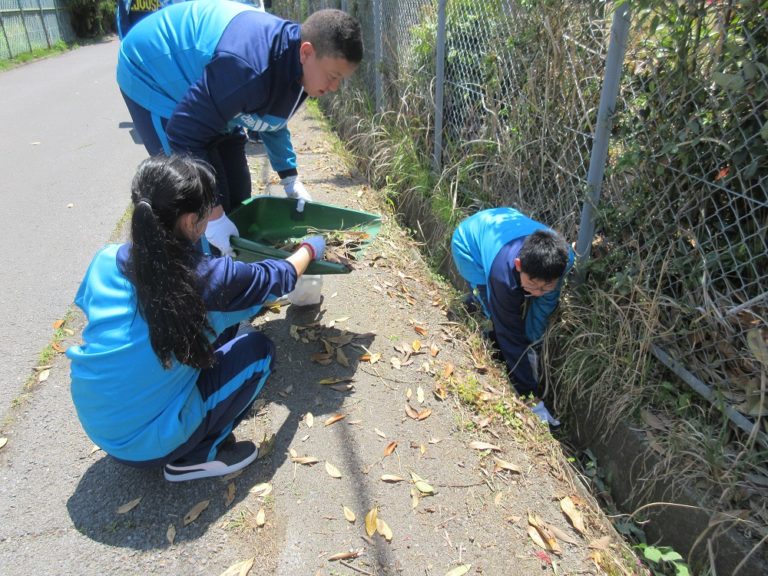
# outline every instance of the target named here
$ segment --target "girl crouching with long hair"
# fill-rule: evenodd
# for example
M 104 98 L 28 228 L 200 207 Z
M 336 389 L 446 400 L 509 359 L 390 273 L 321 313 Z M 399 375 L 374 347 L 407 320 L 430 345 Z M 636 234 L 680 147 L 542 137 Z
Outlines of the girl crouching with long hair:
M 224 475 L 240 470 L 256 459 L 257 448 L 251 441 L 235 441 L 233 432 L 262 389 L 274 362 L 274 344 L 261 333 L 247 333 L 235 338 L 239 322 L 255 314 L 264 304 L 293 290 L 297 279 L 313 259 L 321 259 L 326 245 L 322 236 L 310 236 L 287 260 L 270 260 L 249 264 L 203 254 L 198 245 L 215 202 L 215 178 L 209 165 L 185 156 L 155 157 L 143 161 L 132 183 L 133 214 L 131 224 L 131 243 L 107 246 L 95 256 L 74 300 L 88 318 L 82 345 L 69 348 L 67 354 L 71 361 L 72 396 L 80 420 L 88 436 L 104 451 L 125 464 L 145 468 L 163 466 L 166 480 L 177 481 Z

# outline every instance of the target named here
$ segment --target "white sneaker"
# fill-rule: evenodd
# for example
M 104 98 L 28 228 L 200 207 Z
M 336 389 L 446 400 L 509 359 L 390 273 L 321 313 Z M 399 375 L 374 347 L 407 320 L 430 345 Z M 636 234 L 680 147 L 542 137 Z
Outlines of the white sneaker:
M 193 462 L 182 459 L 165 465 L 164 474 L 167 481 L 176 482 L 227 475 L 245 468 L 257 458 L 258 452 L 255 444 L 249 441 L 240 441 L 221 445 L 216 460 L 204 462 Z

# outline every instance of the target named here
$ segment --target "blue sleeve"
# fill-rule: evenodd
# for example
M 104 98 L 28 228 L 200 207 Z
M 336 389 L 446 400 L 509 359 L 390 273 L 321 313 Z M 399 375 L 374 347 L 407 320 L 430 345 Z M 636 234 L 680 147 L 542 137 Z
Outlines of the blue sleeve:
M 574 259 L 574 255 L 573 250 L 569 249 L 569 260 L 565 271 L 554 290 L 539 297 L 533 298 L 526 315 L 526 333 L 528 338 L 531 342 L 535 342 L 542 338 L 545 331 L 551 315 L 556 309 L 558 305 L 564 280 L 573 265 Z
M 289 129 L 286 127 L 276 131 L 267 131 L 259 132 L 259 135 L 264 145 L 272 167 L 278 174 L 281 179 L 297 174 L 296 154 L 292 144 Z
M 214 312 L 227 312 L 248 311 L 293 290 L 297 279 L 297 273 L 292 264 L 285 260 L 269 260 L 253 263 L 245 263 L 233 260 L 227 256 L 217 258 L 204 258 L 198 268 L 198 273 L 203 285 L 203 298 L 208 310 Z
M 233 54 L 217 54 L 206 67 L 202 77 L 191 86 L 177 106 L 168 122 L 166 128 L 169 144 L 173 152 L 186 153 L 209 160 L 207 149 L 214 140 L 226 132 L 229 121 L 248 107 L 257 108 L 263 105 L 267 98 L 266 89 L 267 81 L 242 59 Z
M 525 323 L 523 319 L 523 308 L 525 301 L 524 291 L 514 282 L 514 275 L 507 270 L 500 270 L 500 267 L 493 266 L 489 280 L 489 305 L 491 318 L 496 334 L 496 338 L 509 372 L 514 378 L 517 383 L 516 389 L 522 394 L 536 390 L 538 384 L 535 379 L 529 362 L 525 354 L 527 348 L 530 343 L 526 335 Z

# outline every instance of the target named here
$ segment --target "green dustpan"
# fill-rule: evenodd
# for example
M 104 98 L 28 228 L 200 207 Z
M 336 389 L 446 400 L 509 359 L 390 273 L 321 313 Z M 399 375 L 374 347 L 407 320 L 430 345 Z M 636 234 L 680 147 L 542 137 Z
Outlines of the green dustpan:
M 228 215 L 238 229 L 240 237 L 231 237 L 231 244 L 237 255 L 237 261 L 252 262 L 267 259 L 286 259 L 291 253 L 275 247 L 299 239 L 318 230 L 323 231 L 339 231 L 353 229 L 366 232 L 368 237 L 352 255 L 356 259 L 361 257 L 365 249 L 379 232 L 381 220 L 378 215 L 315 202 L 307 203 L 302 213 L 296 213 L 297 200 L 286 198 L 267 196 L 257 196 L 249 199 Z M 351 272 L 350 268 L 343 264 L 323 261 L 313 261 L 306 270 L 306 274 L 341 274 Z

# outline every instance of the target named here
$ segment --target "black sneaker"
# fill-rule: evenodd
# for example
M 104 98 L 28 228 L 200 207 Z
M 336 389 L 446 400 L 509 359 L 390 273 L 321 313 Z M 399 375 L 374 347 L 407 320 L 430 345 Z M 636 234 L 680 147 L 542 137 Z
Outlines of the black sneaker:
M 164 475 L 167 481 L 176 482 L 227 475 L 243 469 L 257 458 L 258 453 L 256 445 L 249 441 L 241 441 L 231 444 L 227 443 L 220 448 L 216 460 L 204 462 L 196 462 L 180 459 L 164 466 Z

